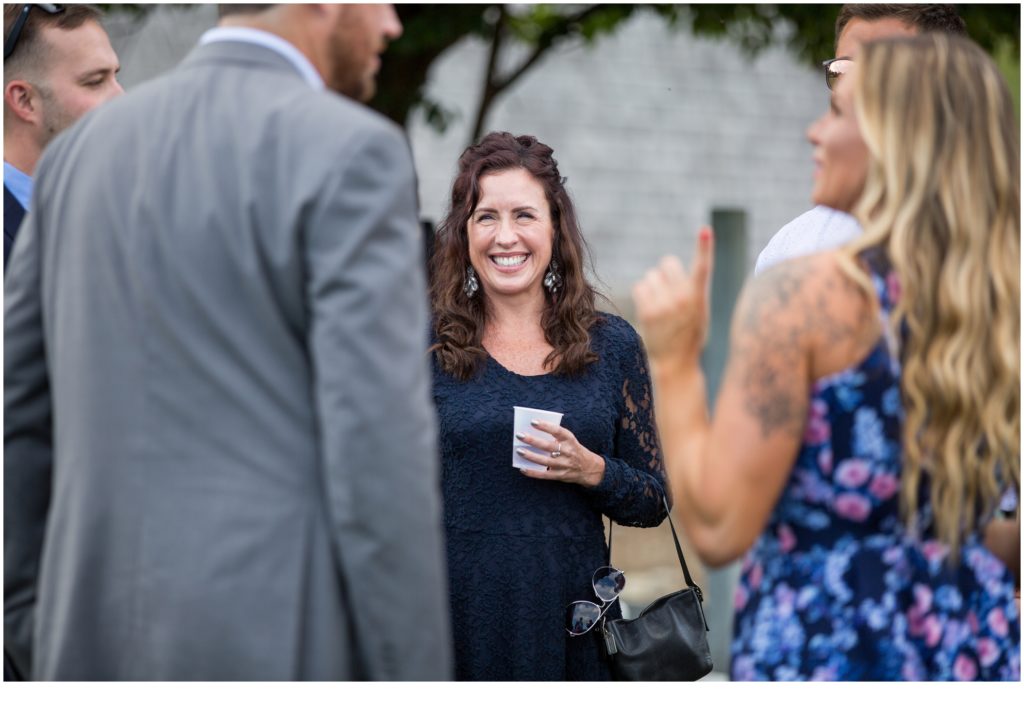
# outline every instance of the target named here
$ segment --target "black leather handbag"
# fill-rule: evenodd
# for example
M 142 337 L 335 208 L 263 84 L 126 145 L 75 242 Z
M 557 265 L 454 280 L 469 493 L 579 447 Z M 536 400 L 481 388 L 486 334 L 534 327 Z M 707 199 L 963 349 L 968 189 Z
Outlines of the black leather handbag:
M 634 619 L 603 620 L 602 627 L 605 645 L 614 678 L 619 681 L 695 681 L 710 673 L 713 667 L 707 636 L 709 631 L 702 607 L 702 593 L 691 577 L 669 512 L 668 518 L 682 571 L 688 588 L 663 596 L 649 605 Z M 611 545 L 611 530 L 609 530 L 609 552 Z M 668 511 L 667 499 L 662 501 Z

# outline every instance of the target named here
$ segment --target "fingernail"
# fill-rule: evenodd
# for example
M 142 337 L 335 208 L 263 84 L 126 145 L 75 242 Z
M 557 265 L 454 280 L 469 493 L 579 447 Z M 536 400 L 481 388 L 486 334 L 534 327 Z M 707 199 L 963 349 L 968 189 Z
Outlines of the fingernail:
M 539 420 L 535 419 L 530 421 L 531 425 L 536 426 L 538 426 L 540 422 Z
M 514 437 L 520 440 L 524 440 L 525 436 L 525 434 L 521 433 L 516 433 Z
M 519 448 L 516 449 L 517 454 L 521 455 L 525 455 L 525 451 L 523 449 Z

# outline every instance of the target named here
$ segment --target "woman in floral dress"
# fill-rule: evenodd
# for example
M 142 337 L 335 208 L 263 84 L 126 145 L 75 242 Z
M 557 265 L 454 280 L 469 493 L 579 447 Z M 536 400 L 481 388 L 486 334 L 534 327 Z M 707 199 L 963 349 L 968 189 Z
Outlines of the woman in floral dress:
M 1018 126 L 1006 85 L 988 56 L 967 40 L 936 34 L 866 44 L 833 93 L 830 111 L 808 130 L 816 161 L 814 202 L 853 213 L 865 227 L 863 237 L 842 249 L 790 261 L 751 281 L 734 316 L 730 359 L 712 421 L 708 418 L 699 355 L 707 327 L 707 286 L 712 260 L 711 232 L 702 232 L 692 275 L 675 259 L 666 259 L 633 290 L 648 348 L 664 457 L 680 518 L 704 560 L 720 566 L 746 554 L 737 591 L 731 675 L 738 680 L 1020 679 L 1020 623 L 1013 576 L 982 543 L 982 532 L 1005 493 L 1019 494 L 1020 199 Z

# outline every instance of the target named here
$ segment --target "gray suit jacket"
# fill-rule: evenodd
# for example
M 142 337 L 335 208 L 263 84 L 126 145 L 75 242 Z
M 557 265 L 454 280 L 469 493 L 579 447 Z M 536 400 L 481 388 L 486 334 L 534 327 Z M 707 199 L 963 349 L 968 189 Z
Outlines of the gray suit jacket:
M 329 92 L 314 91 L 277 53 L 232 41 L 199 47 L 175 70 L 90 114 L 51 144 L 37 172 L 34 205 L 15 246 L 5 282 L 5 643 L 19 665 L 41 679 L 445 679 L 452 673 L 434 411 L 429 394 L 427 304 L 411 157 L 400 131 L 362 106 Z

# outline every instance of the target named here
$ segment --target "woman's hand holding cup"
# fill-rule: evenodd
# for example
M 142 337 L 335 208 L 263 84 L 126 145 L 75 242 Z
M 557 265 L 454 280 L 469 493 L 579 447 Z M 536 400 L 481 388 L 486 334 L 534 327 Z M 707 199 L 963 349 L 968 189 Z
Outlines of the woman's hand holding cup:
M 589 487 L 597 486 L 603 479 L 605 468 L 604 458 L 592 452 L 579 443 L 573 433 L 564 427 L 541 420 L 533 420 L 530 426 L 553 436 L 550 440 L 536 437 L 527 433 L 515 434 L 518 440 L 542 451 L 541 453 L 517 448 L 519 455 L 546 468 L 546 470 L 521 470 L 522 474 L 535 479 L 553 480 L 574 483 Z

